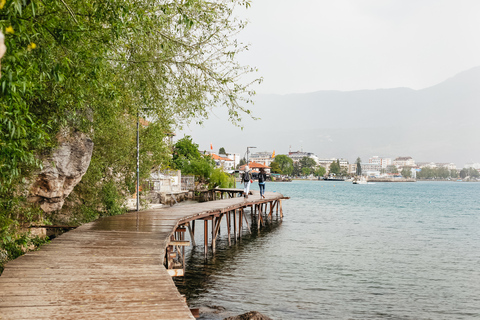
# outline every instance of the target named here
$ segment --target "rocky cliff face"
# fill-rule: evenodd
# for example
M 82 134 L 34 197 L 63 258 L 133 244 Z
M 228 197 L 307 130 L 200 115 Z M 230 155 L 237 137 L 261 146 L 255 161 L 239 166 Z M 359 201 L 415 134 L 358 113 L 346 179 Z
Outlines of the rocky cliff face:
M 93 142 L 88 136 L 80 132 L 67 133 L 63 132 L 58 136 L 59 144 L 51 156 L 43 159 L 43 169 L 34 180 L 34 182 L 29 191 L 28 202 L 39 204 L 43 211 L 48 212 L 59 210 L 63 206 L 65 199 L 79 182 L 87 170 L 90 163 L 93 150 Z
M 2 58 L 6 51 L 6 47 L 4 43 L 4 36 L 2 32 L 0 32 L 0 61 L 1 59 Z M 0 76 L 1 78 L 1 74 L 0 72 Z M 1 63 L 0 65 L 1 67 Z

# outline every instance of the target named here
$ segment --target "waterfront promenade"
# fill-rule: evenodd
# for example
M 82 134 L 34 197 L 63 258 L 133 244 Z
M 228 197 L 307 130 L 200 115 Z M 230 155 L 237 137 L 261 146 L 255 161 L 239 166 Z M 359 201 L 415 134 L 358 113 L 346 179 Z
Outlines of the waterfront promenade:
M 195 240 L 195 221 L 203 220 L 204 235 L 209 235 L 208 226 L 211 221 L 211 235 L 204 239 L 206 254 L 209 247 L 214 250 L 222 219 L 226 220 L 229 243 L 239 237 L 244 223 L 250 229 L 244 210 L 249 206 L 259 226 L 268 217 L 272 218 L 275 211 L 283 215 L 281 205 L 282 199 L 286 199 L 282 194 L 268 192 L 265 200 L 253 194 L 246 201 L 243 196 L 215 201 L 133 212 L 118 216 L 105 217 L 63 234 L 38 250 L 30 252 L 8 263 L 0 279 L 0 319 L 170 319 L 194 319 L 185 301 L 176 288 L 171 276 L 184 274 L 184 246 L 192 244 L 185 236 L 188 230 L 191 239 Z

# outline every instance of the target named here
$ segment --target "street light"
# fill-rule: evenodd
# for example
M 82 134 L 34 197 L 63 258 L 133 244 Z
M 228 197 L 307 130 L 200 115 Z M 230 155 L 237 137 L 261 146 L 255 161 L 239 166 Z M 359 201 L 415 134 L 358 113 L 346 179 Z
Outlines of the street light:
M 247 152 L 246 161 L 247 167 L 249 164 L 249 149 L 253 148 L 257 148 L 256 147 L 250 146 L 251 147 L 247 147 Z
M 136 197 L 137 201 L 136 206 L 137 212 L 139 211 L 140 201 L 139 197 L 140 179 L 139 164 L 140 166 L 140 147 L 139 138 L 140 134 L 139 121 L 139 115 L 140 111 L 137 107 L 137 154 L 136 175 L 136 186 L 137 184 L 136 193 Z M 148 110 L 151 108 L 142 108 L 142 111 Z
M 137 201 L 136 205 L 137 213 L 139 210 L 139 182 L 140 178 L 139 167 L 139 153 L 140 149 L 139 140 L 139 112 L 137 109 L 137 164 L 136 168 L 137 174 L 137 186 L 136 191 L 137 189 L 136 197 Z

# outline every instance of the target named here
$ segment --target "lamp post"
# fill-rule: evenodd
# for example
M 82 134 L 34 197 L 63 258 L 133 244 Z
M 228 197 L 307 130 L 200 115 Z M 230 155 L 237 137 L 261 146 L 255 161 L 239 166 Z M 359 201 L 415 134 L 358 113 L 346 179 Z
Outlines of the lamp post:
M 246 162 L 247 167 L 249 164 L 249 149 L 253 148 L 257 148 L 256 147 L 250 146 L 251 147 L 247 147 L 247 151 Z
M 136 204 L 137 210 L 136 210 L 138 213 L 139 209 L 139 168 L 139 111 L 137 111 L 137 164 L 136 168 L 137 172 L 137 181 L 136 196 L 137 202 Z

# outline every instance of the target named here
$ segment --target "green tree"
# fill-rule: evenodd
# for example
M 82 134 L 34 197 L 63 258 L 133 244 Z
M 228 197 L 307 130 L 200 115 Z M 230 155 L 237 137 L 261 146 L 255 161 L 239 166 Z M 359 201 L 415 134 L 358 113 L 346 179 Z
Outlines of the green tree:
M 336 175 L 340 174 L 341 170 L 339 161 L 337 158 L 337 161 L 334 161 L 330 164 L 329 171 L 330 174 L 334 174 Z
M 225 188 L 234 188 L 235 186 L 235 178 L 222 170 L 218 168 L 212 170 L 212 172 L 209 179 L 209 188 L 211 189 L 216 187 Z
M 270 169 L 272 173 L 282 174 L 282 171 L 278 163 L 273 161 L 271 164 L 271 169 Z
M 238 165 L 237 164 L 237 169 L 242 166 L 246 164 L 246 160 L 245 158 L 241 158 Z
M 397 173 L 399 173 L 397 167 L 394 165 L 388 165 L 386 169 L 387 169 L 387 173 L 399 174 Z
M 311 168 L 306 167 L 302 167 L 304 168 L 301 168 L 301 172 L 303 176 L 307 176 L 310 175 L 311 171 Z
M 213 160 L 209 155 L 203 156 L 198 150 L 198 144 L 194 143 L 189 135 L 179 140 L 174 146 L 172 159 L 171 161 L 173 169 L 181 170 L 184 175 L 195 175 L 198 181 L 204 183 L 208 182 L 215 167 L 215 164 Z
M 362 174 L 361 160 L 360 157 L 357 157 L 356 164 L 356 174 L 357 176 L 361 176 Z
M 305 168 L 309 169 L 309 171 L 313 171 L 313 170 L 316 165 L 316 163 L 314 159 L 304 156 L 306 157 L 301 158 L 299 162 L 302 169 Z
M 233 18 L 234 9 L 239 6 L 249 7 L 249 1 L 238 0 L 215 2 L 205 0 L 171 1 L 134 0 L 130 1 L 76 0 L 16 1 L 8 0 L 0 11 L 0 29 L 4 30 L 7 53 L 2 60 L 0 84 L 0 239 L 12 239 L 16 228 L 28 219 L 25 199 L 20 196 L 26 187 L 21 181 L 42 164 L 37 155 L 49 153 L 55 146 L 59 133 L 80 131 L 89 134 L 95 145 L 89 169 L 70 197 L 70 205 L 82 212 L 81 222 L 93 219 L 100 214 L 116 213 L 125 195 L 132 191 L 135 174 L 136 143 L 135 134 L 137 116 L 150 122 L 140 128 L 141 177 L 147 177 L 151 169 L 168 163 L 168 145 L 162 142 L 165 134 L 194 119 L 200 123 L 209 115 L 212 106 L 224 106 L 233 124 L 238 124 L 242 117 L 251 113 L 241 101 L 249 102 L 253 91 L 238 77 L 255 70 L 237 63 L 236 56 L 247 47 L 236 41 L 235 35 L 246 26 L 243 20 Z M 206 174 L 210 167 L 206 159 L 190 159 L 189 165 Z M 3 240 L 0 250 L 9 245 Z M 71 215 L 67 209 L 64 214 Z
M 294 167 L 293 160 L 287 156 L 285 155 L 277 155 L 272 163 L 277 163 L 281 170 L 283 174 L 288 175 L 292 175 L 293 173 Z
M 302 169 L 299 163 L 297 162 L 296 161 L 293 165 L 292 175 L 295 176 L 300 176 L 302 172 Z
M 226 152 L 224 148 L 225 147 L 221 147 L 218 152 L 220 153 L 218 154 L 225 154 L 226 156 Z
M 326 169 L 322 166 L 318 166 L 315 171 L 314 173 L 316 177 L 317 176 L 320 177 L 325 175 L 326 173 Z
M 411 176 L 411 168 L 409 167 L 404 167 L 401 172 L 401 175 L 405 178 L 410 178 Z

